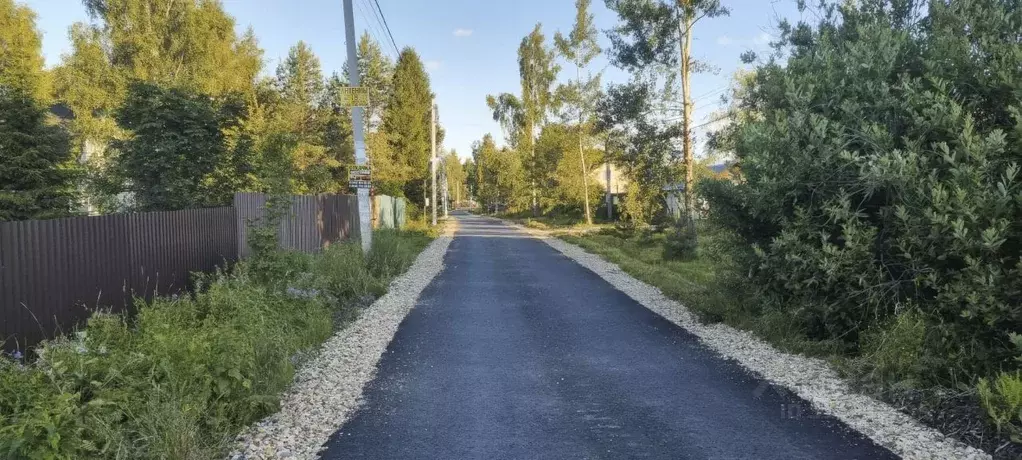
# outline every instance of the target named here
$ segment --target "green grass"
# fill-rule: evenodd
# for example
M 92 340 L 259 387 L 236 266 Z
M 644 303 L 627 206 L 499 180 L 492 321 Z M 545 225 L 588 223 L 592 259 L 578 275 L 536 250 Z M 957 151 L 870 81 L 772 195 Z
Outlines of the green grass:
M 699 226 L 699 255 L 691 260 L 679 260 L 666 257 L 664 249 L 665 234 L 639 230 L 628 232 L 612 228 L 582 235 L 556 234 L 559 238 L 581 247 L 591 253 L 597 254 L 616 264 L 628 274 L 660 289 L 666 296 L 683 304 L 701 320 L 710 323 L 721 322 L 753 332 L 784 350 L 826 358 L 835 358 L 842 346 L 837 342 L 808 340 L 795 322 L 783 312 L 763 311 L 757 303 L 751 301 L 754 291 L 733 276 L 729 246 L 736 243 L 728 234 L 700 221 Z
M 759 301 L 760 293 L 742 279 L 732 259 L 737 242 L 726 233 L 699 222 L 699 254 L 692 260 L 674 260 L 665 257 L 664 245 L 665 235 L 639 231 L 630 232 L 614 229 L 580 235 L 558 233 L 558 237 L 616 264 L 624 271 L 636 278 L 659 288 L 666 296 L 682 303 L 704 322 L 721 322 L 753 333 L 783 351 L 818 357 L 828 361 L 861 391 L 887 401 L 946 433 L 966 433 L 960 438 L 989 451 L 1006 446 L 1005 441 L 1022 442 L 1022 377 L 1017 373 L 1004 372 L 995 380 L 981 382 L 977 393 L 966 385 L 954 388 L 924 384 L 918 376 L 923 372 L 918 356 L 924 337 L 919 318 L 910 311 L 893 318 L 890 323 L 865 333 L 862 349 L 853 350 L 839 340 L 815 340 L 807 337 L 796 312 L 769 308 L 770 302 Z M 1014 458 L 1022 449 L 1016 445 L 994 458 Z M 989 415 L 995 427 L 987 425 L 983 412 Z M 1012 339 L 1022 343 L 1022 335 Z
M 276 411 L 280 394 L 290 385 L 296 366 L 334 332 L 359 314 L 363 306 L 384 292 L 392 279 L 406 270 L 432 238 L 426 231 L 374 231 L 374 246 L 366 257 L 356 242 L 337 244 L 316 255 L 281 252 L 266 253 L 239 264 L 230 274 L 222 273 L 201 278 L 201 289 L 192 295 L 156 299 L 141 306 L 136 317 L 97 313 L 77 333 L 48 342 L 33 350 L 36 359 L 29 361 L 0 356 L 0 458 L 11 459 L 202 459 L 224 457 L 236 434 L 244 427 Z

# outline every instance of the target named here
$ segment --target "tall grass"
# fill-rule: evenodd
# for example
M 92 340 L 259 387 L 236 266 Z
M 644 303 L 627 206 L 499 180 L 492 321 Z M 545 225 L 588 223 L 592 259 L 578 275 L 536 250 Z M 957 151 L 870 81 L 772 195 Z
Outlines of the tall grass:
M 140 308 L 136 317 L 99 313 L 75 334 L 47 342 L 35 349 L 33 362 L 0 356 L 0 459 L 50 459 L 104 458 L 121 459 L 207 459 L 224 455 L 239 429 L 277 410 L 280 393 L 289 386 L 300 358 L 326 340 L 337 326 L 357 316 L 359 309 L 384 292 L 391 279 L 408 268 L 430 238 L 420 232 L 378 231 L 371 253 L 366 258 L 355 243 L 336 244 L 317 256 L 279 252 L 258 260 L 240 264 L 232 273 L 203 277 L 198 293 L 174 298 L 158 298 Z

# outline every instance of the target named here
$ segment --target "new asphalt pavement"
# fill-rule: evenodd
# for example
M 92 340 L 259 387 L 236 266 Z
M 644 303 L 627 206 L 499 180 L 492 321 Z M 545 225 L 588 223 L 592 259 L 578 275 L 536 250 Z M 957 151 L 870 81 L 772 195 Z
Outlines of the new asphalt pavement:
M 460 228 L 445 258 L 446 267 L 423 292 L 415 308 L 405 319 L 380 362 L 377 377 L 365 388 L 365 403 L 328 442 L 322 458 L 422 459 L 645 458 L 694 459 L 884 459 L 897 457 L 831 417 L 820 415 L 799 398 L 754 376 L 702 346 L 695 337 L 647 309 L 541 241 L 492 219 L 457 213 Z

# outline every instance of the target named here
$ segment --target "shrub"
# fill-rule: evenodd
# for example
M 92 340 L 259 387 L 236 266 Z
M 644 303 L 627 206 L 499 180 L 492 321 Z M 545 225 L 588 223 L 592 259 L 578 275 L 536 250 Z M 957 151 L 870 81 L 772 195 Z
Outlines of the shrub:
M 995 0 L 965 2 L 868 0 L 860 2 L 832 2 L 823 8 L 819 24 L 782 24 L 778 57 L 759 67 L 738 108 L 745 113 L 728 133 L 741 170 L 741 180 L 709 182 L 701 188 L 711 205 L 713 219 L 738 233 L 758 257 L 738 270 L 749 271 L 765 309 L 786 311 L 803 322 L 805 333 L 815 340 L 841 340 L 847 347 L 886 360 L 876 371 L 888 380 L 921 377 L 932 383 L 953 384 L 1019 366 L 1006 335 L 1022 329 L 1022 226 L 1022 179 L 1018 159 L 1022 154 L 1022 71 L 1015 63 L 1022 59 L 1022 51 L 1016 46 L 1018 11 L 1008 3 Z M 928 372 L 920 374 L 914 365 L 899 371 L 898 363 L 913 361 L 915 346 Z M 901 305 L 913 305 L 920 314 L 898 319 Z M 918 331 L 926 331 L 920 346 Z
M 230 274 L 221 273 L 200 278 L 200 290 L 192 295 L 143 302 L 134 318 L 97 312 L 78 333 L 41 344 L 35 351 L 37 359 L 28 364 L 0 356 L 0 458 L 58 459 L 101 458 L 203 459 L 223 456 L 239 429 L 277 410 L 278 396 L 290 384 L 298 357 L 322 343 L 332 333 L 334 315 L 341 312 L 345 320 L 354 315 L 350 300 L 382 294 L 391 278 L 407 268 L 429 237 L 381 231 L 374 246 L 375 258 L 365 259 L 357 243 L 336 244 L 317 257 L 291 253 L 261 254 L 263 266 L 244 261 Z
M 1014 374 L 1004 373 L 1000 374 L 992 386 L 986 379 L 981 379 L 977 387 L 982 404 L 999 431 L 1007 432 L 1013 441 L 1022 443 L 1022 372 L 1015 372 Z
M 668 231 L 664 244 L 664 257 L 667 259 L 678 259 L 689 260 L 694 259 L 697 255 L 697 232 L 695 222 L 688 215 L 684 215 L 671 225 Z

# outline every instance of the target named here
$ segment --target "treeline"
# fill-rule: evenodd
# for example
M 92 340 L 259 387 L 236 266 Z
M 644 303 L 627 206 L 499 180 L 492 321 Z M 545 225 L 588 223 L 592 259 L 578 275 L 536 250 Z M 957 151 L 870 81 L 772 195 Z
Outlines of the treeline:
M 810 339 L 828 343 L 854 357 L 854 374 L 887 391 L 951 388 L 924 394 L 958 394 L 972 388 L 1004 440 L 1022 441 L 1022 178 L 1019 174 L 1022 155 L 1022 42 L 1019 38 L 1022 11 L 1014 1 L 866 0 L 857 2 L 826 2 L 817 11 L 819 22 L 781 25 L 774 52 L 737 90 L 730 125 L 717 140 L 735 153 L 741 181 L 704 181 L 700 191 L 710 203 L 712 220 L 736 234 L 740 242 L 730 252 L 735 262 L 729 279 L 750 289 L 743 308 L 771 318 Z M 1006 444 L 993 446 L 1009 457 L 1022 451 Z
M 0 120 L 0 219 L 25 219 L 132 210 L 167 210 L 227 204 L 234 192 L 333 193 L 347 191 L 347 170 L 355 163 L 350 112 L 341 102 L 341 89 L 347 86 L 347 69 L 325 77 L 315 53 L 302 41 L 294 45 L 271 77 L 265 73 L 263 52 L 252 29 L 239 34 L 234 20 L 217 1 L 189 0 L 167 4 L 150 0 L 83 0 L 91 21 L 70 27 L 71 50 L 52 71 L 44 69 L 40 37 L 32 11 L 9 0 L 0 0 L 0 62 L 0 104 L 13 116 Z M 419 55 L 410 47 L 402 50 L 395 64 L 367 33 L 358 42 L 358 62 L 362 85 L 370 91 L 370 105 L 366 110 L 366 144 L 378 192 L 404 196 L 420 206 L 424 202 L 423 184 L 428 174 L 430 83 Z
M 486 209 L 507 212 L 531 210 L 535 214 L 555 209 L 584 216 L 591 223 L 593 205 L 603 191 L 602 186 L 590 177 L 603 161 L 606 144 L 598 129 L 595 107 L 601 96 L 601 72 L 594 72 L 590 64 L 601 52 L 589 0 L 578 0 L 575 26 L 569 34 L 556 33 L 550 44 L 539 23 L 522 39 L 518 52 L 521 94 L 504 93 L 487 96 L 487 103 L 503 129 L 507 147 L 499 148 L 490 134 L 474 145 L 467 179 L 474 195 Z M 560 60 L 569 65 L 575 77 L 566 83 L 556 84 L 561 69 Z
M 605 158 L 624 169 L 629 183 L 623 202 L 624 217 L 635 224 L 673 222 L 665 241 L 666 256 L 699 259 L 713 267 L 716 283 L 707 297 L 720 302 L 718 319 L 753 328 L 780 343 L 807 343 L 842 359 L 842 370 L 881 394 L 916 410 L 934 424 L 971 425 L 964 436 L 990 450 L 1018 456 L 1022 429 L 1022 68 L 1022 9 L 1012 0 L 874 0 L 813 2 L 811 21 L 780 23 L 769 56 L 742 55 L 752 68 L 737 75 L 724 110 L 713 117 L 721 126 L 708 137 L 710 152 L 730 156 L 731 167 L 722 178 L 691 157 L 695 139 L 688 79 L 711 66 L 692 58 L 692 34 L 705 20 L 729 14 L 720 0 L 613 0 L 606 4 L 620 19 L 609 33 L 611 62 L 629 73 L 630 81 L 578 93 L 592 95 L 593 104 L 572 103 L 552 87 L 560 68 L 556 58 L 585 55 L 547 46 L 538 26 L 519 49 L 522 95 L 501 94 L 487 100 L 508 136 L 508 148 L 498 149 L 490 135 L 475 146 L 474 185 L 482 202 L 528 210 L 535 195 L 540 209 L 566 203 L 584 207 L 583 199 L 558 166 L 573 161 L 566 171 L 581 171 L 576 136 L 599 153 L 583 157 L 587 167 Z M 689 204 L 678 220 L 664 214 L 666 188 L 681 183 Z M 714 230 L 714 247 L 700 248 L 691 214 L 710 217 L 697 227 Z M 983 436 L 984 428 L 972 403 L 981 403 L 999 436 Z M 548 124 L 548 117 L 566 106 L 582 112 L 581 124 L 570 117 Z M 586 23 L 588 2 L 579 0 L 577 22 Z

